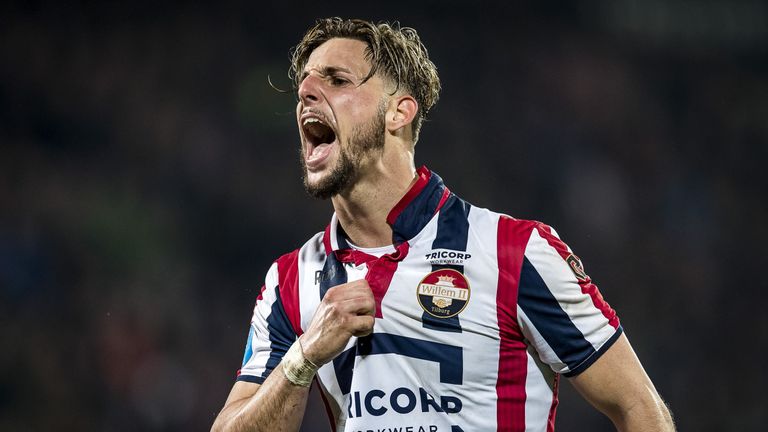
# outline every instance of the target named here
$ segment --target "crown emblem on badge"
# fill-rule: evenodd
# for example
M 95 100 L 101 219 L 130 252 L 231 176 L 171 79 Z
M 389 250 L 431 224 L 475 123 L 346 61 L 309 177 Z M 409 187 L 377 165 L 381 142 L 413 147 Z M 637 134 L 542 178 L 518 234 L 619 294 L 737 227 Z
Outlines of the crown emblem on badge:
M 454 286 L 453 282 L 456 278 L 451 276 L 443 275 L 439 276 L 438 277 L 438 282 L 435 284 L 437 285 Z

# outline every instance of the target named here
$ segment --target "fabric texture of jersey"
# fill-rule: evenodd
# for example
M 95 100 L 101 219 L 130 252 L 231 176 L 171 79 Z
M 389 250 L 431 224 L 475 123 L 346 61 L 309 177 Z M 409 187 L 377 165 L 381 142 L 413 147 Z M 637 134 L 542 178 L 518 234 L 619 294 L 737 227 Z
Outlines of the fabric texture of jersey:
M 447 189 L 438 175 L 422 166 L 415 183 L 387 217 L 393 231 L 394 252 L 376 257 L 350 247 L 334 214 L 326 230 L 316 235 L 300 248 L 279 258 L 270 268 L 255 307 L 239 380 L 262 383 L 292 344 L 309 325 L 319 303 L 329 288 L 346 282 L 366 278 L 373 292 L 376 303 L 374 334 L 361 338 L 352 338 L 339 356 L 318 370 L 317 379 L 334 431 L 409 430 L 414 432 L 503 431 L 552 431 L 554 427 L 559 375 L 573 376 L 587 369 L 622 333 L 618 318 L 586 274 L 581 263 L 552 228 L 539 222 L 520 220 L 468 204 Z

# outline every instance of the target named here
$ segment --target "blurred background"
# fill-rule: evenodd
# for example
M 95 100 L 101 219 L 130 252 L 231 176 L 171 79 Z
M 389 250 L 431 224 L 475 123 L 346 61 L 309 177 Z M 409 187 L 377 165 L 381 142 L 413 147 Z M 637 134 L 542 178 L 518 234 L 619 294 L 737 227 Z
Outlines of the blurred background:
M 331 204 L 310 199 L 301 188 L 293 94 L 275 92 L 266 81 L 286 89 L 289 51 L 316 18 L 335 15 L 401 22 L 418 30 L 440 72 L 444 89 L 417 146 L 416 160 L 441 174 L 451 189 L 475 204 L 553 225 L 581 258 L 621 320 L 650 376 L 685 431 L 758 431 L 768 422 L 765 359 L 768 349 L 768 319 L 765 314 L 768 229 L 768 4 L 760 1 L 605 0 L 555 5 L 396 0 L 368 5 L 352 0 L 323 4 L 236 2 L 202 3 L 9 1 L 0 6 L 0 431 L 207 430 L 225 400 L 240 365 L 253 305 L 267 268 L 276 257 L 295 248 L 330 221 Z M 612 426 L 563 383 L 557 426 L 560 431 L 608 431 Z M 324 431 L 327 423 L 313 404 L 303 431 Z

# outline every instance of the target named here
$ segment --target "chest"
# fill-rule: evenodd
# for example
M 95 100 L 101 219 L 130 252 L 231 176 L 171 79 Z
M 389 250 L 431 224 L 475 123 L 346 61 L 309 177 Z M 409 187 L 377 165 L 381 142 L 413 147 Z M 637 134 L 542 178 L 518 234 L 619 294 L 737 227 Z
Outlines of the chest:
M 367 388 L 382 388 L 397 384 L 408 385 L 415 394 L 424 385 L 432 389 L 443 386 L 448 392 L 456 385 L 491 385 L 496 381 L 499 347 L 499 311 L 497 307 L 498 269 L 495 258 L 476 247 L 466 251 L 443 251 L 416 245 L 403 260 L 393 263 L 383 259 L 360 263 L 342 263 L 331 269 L 325 262 L 311 263 L 301 270 L 299 277 L 302 292 L 302 327 L 307 328 L 321 299 L 324 281 L 346 282 L 362 279 L 368 280 L 378 304 L 374 335 L 359 340 L 352 338 L 340 358 L 334 361 L 334 370 L 341 394 L 349 394 L 355 382 Z M 386 370 L 386 376 L 376 372 Z

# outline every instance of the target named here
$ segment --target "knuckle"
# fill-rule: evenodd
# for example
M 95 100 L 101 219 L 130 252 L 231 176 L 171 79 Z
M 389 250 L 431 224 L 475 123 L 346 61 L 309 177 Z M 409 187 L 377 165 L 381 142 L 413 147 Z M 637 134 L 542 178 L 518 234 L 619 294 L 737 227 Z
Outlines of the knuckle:
M 350 322 L 349 317 L 345 316 L 340 316 L 338 320 L 338 323 L 340 327 L 347 328 L 350 324 Z
M 329 288 L 324 297 L 323 296 L 323 301 L 333 301 L 336 296 L 336 294 L 338 290 L 336 286 Z
M 374 317 L 370 316 L 365 316 L 365 318 L 363 322 L 364 328 L 368 329 L 372 329 L 374 327 L 375 321 Z
M 370 314 L 374 313 L 376 309 L 376 305 L 374 300 L 372 299 L 368 300 L 368 299 L 362 303 L 362 306 L 363 310 L 366 314 Z
M 340 314 L 340 309 L 339 304 L 334 302 L 335 303 L 329 303 L 327 306 L 328 309 L 330 313 L 335 315 Z

